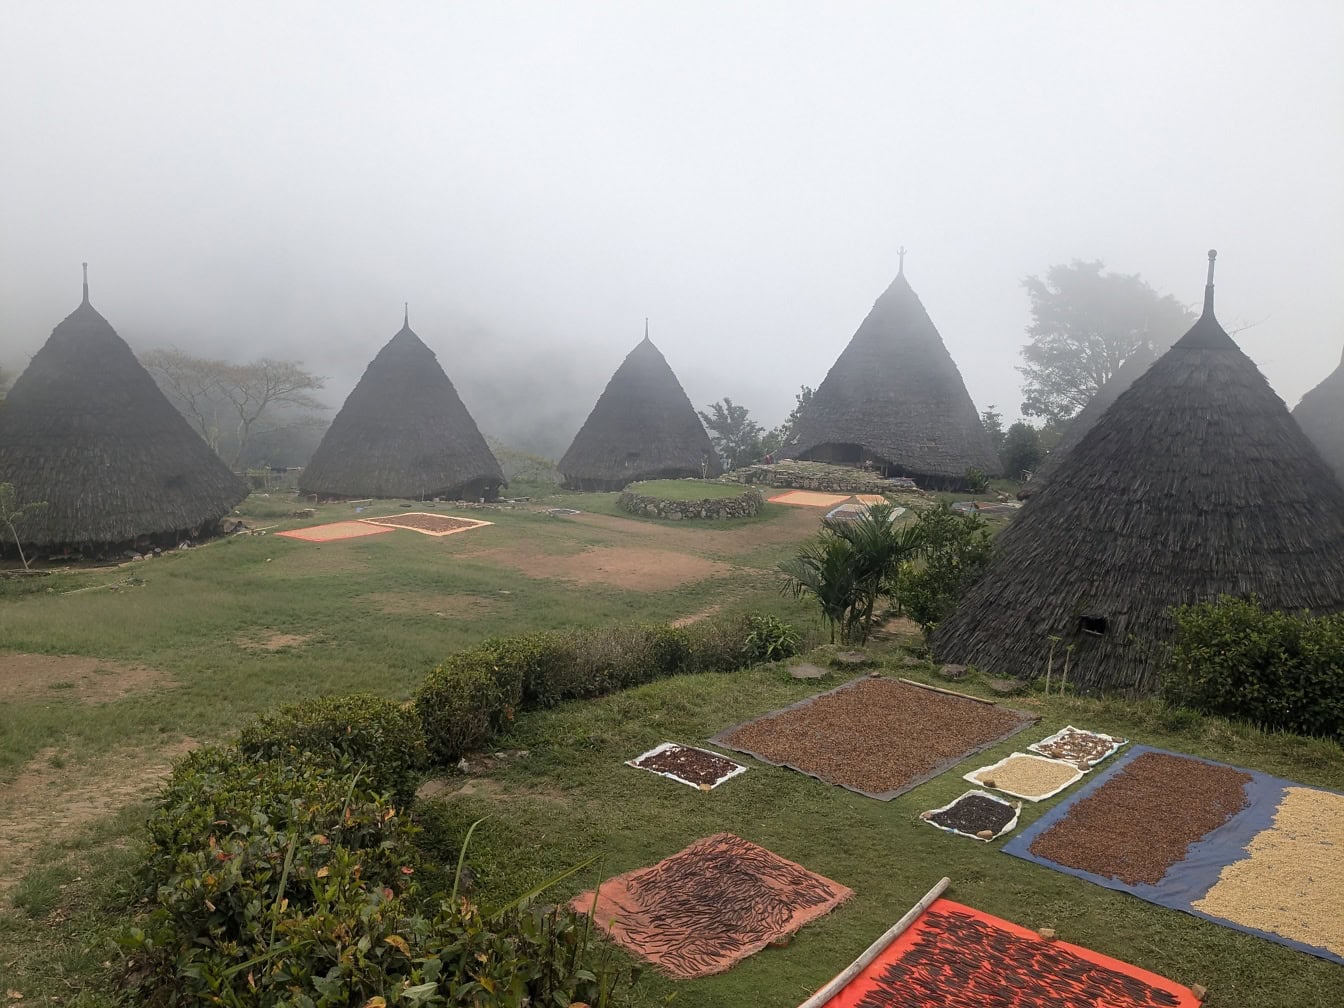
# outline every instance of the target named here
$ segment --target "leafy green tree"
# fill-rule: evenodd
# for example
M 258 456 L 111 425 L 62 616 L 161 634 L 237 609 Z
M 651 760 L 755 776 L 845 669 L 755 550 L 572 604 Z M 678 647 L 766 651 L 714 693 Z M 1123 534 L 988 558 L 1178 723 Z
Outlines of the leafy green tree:
M 1103 272 L 1103 263 L 1075 261 L 1069 265 L 1052 265 L 1043 279 L 1031 275 L 1022 281 L 1030 299 L 1032 320 L 1027 329 L 1030 340 L 1021 351 L 1026 364 L 1017 368 L 1024 378 L 1022 413 L 1059 422 L 1074 416 L 1132 355 L 1145 348 L 1160 355 L 1194 322 L 1194 315 L 1171 295 L 1159 295 L 1140 276 Z
M 726 469 L 731 470 L 754 461 L 763 455 L 762 441 L 763 429 L 760 424 L 751 419 L 747 408 L 734 403 L 730 398 L 726 397 L 721 401 L 710 404 L 708 412 L 698 410 L 698 414 L 710 434 L 711 440 Z
M 0 486 L 0 523 L 4 524 L 13 539 L 25 570 L 29 570 L 30 566 L 22 547 L 17 527 L 23 520 L 45 509 L 48 505 L 46 501 L 36 502 L 20 503 L 18 493 L 13 483 L 3 482 Z
M 990 438 L 995 454 L 1001 453 L 1005 436 L 1003 424 L 1003 414 L 996 410 L 996 405 L 992 404 L 980 412 L 982 424 Z
M 815 392 L 813 388 L 804 384 L 795 396 L 795 406 L 783 423 L 765 433 L 762 439 L 762 447 L 766 453 L 776 454 L 793 438 L 793 432 L 800 414 L 803 409 L 811 400 Z
M 1045 454 L 1041 444 L 1041 437 L 1038 429 L 1020 420 L 1011 426 L 1004 437 L 1000 450 L 1000 459 L 1004 475 L 1010 479 L 1022 479 L 1024 473 L 1033 472 L 1039 465 Z
M 901 601 L 905 610 L 928 634 L 954 611 L 966 592 L 984 572 L 991 555 L 990 531 L 985 521 L 975 514 L 955 512 L 947 501 L 919 513 L 916 525 L 921 543 L 921 562 L 908 564 L 903 575 Z

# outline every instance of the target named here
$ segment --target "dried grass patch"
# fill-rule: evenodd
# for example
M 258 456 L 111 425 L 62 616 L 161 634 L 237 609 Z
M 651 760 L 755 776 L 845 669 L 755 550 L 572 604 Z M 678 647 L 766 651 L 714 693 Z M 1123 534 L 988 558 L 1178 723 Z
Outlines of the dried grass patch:
M 380 592 L 368 594 L 364 597 L 369 606 L 386 615 L 427 615 L 450 619 L 473 619 L 492 615 L 500 610 L 499 601 L 472 594 L 420 594 L 405 592 Z
M 299 634 L 289 634 L 273 631 L 268 633 L 254 634 L 242 636 L 235 639 L 236 645 L 246 650 L 272 653 L 291 648 L 299 647 L 311 639 L 311 635 Z
M 174 680 L 169 673 L 139 665 L 123 663 L 85 656 L 59 656 L 20 653 L 0 655 L 0 702 L 11 703 L 68 698 L 83 703 L 115 701 L 133 693 L 170 685 Z

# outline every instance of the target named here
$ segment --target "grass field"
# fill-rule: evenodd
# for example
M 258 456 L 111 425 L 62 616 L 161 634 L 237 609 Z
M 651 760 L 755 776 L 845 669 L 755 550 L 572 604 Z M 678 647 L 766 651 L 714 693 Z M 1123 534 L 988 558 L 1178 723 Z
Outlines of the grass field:
M 13 1004 L 113 1005 L 116 954 L 106 936 L 123 918 L 145 807 L 172 761 L 192 745 L 224 739 L 253 714 L 302 697 L 359 690 L 406 698 L 440 657 L 487 637 L 565 625 L 677 620 L 763 609 L 817 629 L 811 609 L 780 596 L 772 568 L 818 527 L 819 512 L 773 505 L 749 520 L 684 524 L 638 520 L 615 510 L 615 495 L 564 495 L 544 503 L 581 509 L 576 517 L 552 518 L 538 507 L 461 512 L 496 524 L 440 539 L 405 531 L 340 542 L 311 543 L 253 534 L 122 566 L 0 581 L 0 987 Z M 763 951 L 721 977 L 685 984 L 646 974 L 634 1004 L 739 1005 L 788 1008 L 844 965 L 945 873 L 953 879 L 952 897 L 1029 926 L 1054 926 L 1062 937 L 1209 989 L 1213 1008 L 1344 1004 L 1343 968 L 1017 860 L 919 824 L 916 815 L 961 793 L 960 772 L 1012 750 L 1008 742 L 890 803 L 879 803 L 752 760 L 750 773 L 707 795 L 620 765 L 665 738 L 696 743 L 724 727 L 836 684 L 794 682 L 781 667 L 765 667 L 734 674 L 683 677 L 598 700 L 521 716 L 501 747 L 530 753 L 482 775 L 448 777 L 443 795 L 419 808 L 429 851 L 453 859 L 467 823 L 488 815 L 468 854 L 482 903 L 500 902 L 595 853 L 609 875 L 651 863 L 710 833 L 728 829 L 857 890 L 855 900 L 802 931 L 789 948 Z M 1014 702 L 1043 714 L 1042 734 L 1068 722 L 1283 775 L 1307 784 L 1344 788 L 1344 753 L 1337 744 L 1272 735 L 1139 703 L 1027 696 Z M 394 502 L 355 514 L 350 505 L 323 506 L 315 519 L 293 520 L 293 499 L 252 497 L 244 507 L 250 524 L 280 529 L 421 508 Z M 928 676 L 897 642 L 877 649 L 895 674 Z M 594 882 L 573 879 L 563 897 Z
M 666 479 L 633 483 L 626 489 L 630 492 L 666 500 L 681 501 L 691 501 L 707 499 L 723 499 L 741 496 L 748 489 L 745 485 L 693 479 Z

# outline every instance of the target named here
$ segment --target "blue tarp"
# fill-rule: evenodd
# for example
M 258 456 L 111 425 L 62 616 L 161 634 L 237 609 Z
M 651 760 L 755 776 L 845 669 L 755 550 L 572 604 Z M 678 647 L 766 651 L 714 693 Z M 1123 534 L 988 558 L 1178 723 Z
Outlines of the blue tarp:
M 1344 957 L 1335 951 L 1311 945 L 1205 913 L 1191 905 L 1203 898 L 1218 880 L 1220 872 L 1229 864 L 1245 859 L 1247 846 L 1255 836 L 1270 827 L 1287 788 L 1304 787 L 1297 783 L 1257 771 L 1232 767 L 1252 778 L 1244 787 L 1248 806 L 1188 848 L 1185 859 L 1170 868 L 1157 884 L 1132 884 L 1068 866 L 1032 854 L 1030 848 L 1035 839 L 1069 814 L 1074 803 L 1094 793 L 1142 753 L 1160 753 L 1224 767 L 1228 764 L 1136 744 L 1106 768 L 1003 846 L 1003 852 L 1117 891 L 1126 892 L 1157 905 L 1173 909 L 1276 942 L 1343 965 Z M 1322 892 L 1318 898 L 1325 900 L 1337 899 L 1339 895 Z M 1135 821 L 1134 830 L 1142 833 L 1145 824 Z

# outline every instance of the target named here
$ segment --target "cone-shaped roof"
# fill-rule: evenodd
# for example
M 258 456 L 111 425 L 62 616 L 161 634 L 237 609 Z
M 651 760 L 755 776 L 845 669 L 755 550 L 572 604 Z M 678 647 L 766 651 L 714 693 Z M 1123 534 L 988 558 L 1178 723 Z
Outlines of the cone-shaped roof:
M 58 325 L 13 386 L 0 409 L 0 481 L 14 484 L 21 503 L 45 501 L 47 506 L 19 526 L 21 541 L 34 547 L 106 547 L 148 537 L 187 535 L 222 518 L 246 495 L 246 488 L 175 409 L 105 318 L 90 305 L 85 281 L 83 303 Z
M 587 490 L 618 490 L 638 479 L 720 476 L 722 467 L 709 437 L 687 395 L 661 352 L 646 335 L 618 367 L 558 466 L 568 488 Z
M 334 419 L 298 481 L 301 493 L 337 498 L 494 498 L 505 481 L 501 468 L 434 353 L 414 333 L 407 322 L 376 355 Z
M 1209 282 L 1204 313 L 1191 330 L 1115 401 L 998 538 L 989 570 L 934 636 L 934 651 L 943 660 L 975 665 L 996 675 L 1031 678 L 1042 674 L 1055 636 L 1057 663 L 1072 644 L 1070 680 L 1086 687 L 1153 689 L 1172 630 L 1170 607 L 1213 600 L 1220 595 L 1255 596 L 1268 608 L 1324 613 L 1344 610 L 1344 491 L 1260 372 L 1215 320 Z
M 1061 462 L 1124 391 L 1156 361 L 1157 356 L 1145 346 L 1123 363 L 1112 376 L 1068 423 L 1063 435 L 1058 443 L 1042 462 L 1017 496 L 1022 500 L 1042 490 Z
M 794 436 L 782 453 L 788 457 L 854 462 L 871 460 L 887 467 L 889 474 L 910 476 L 927 486 L 958 486 L 970 467 L 992 476 L 999 472 L 999 462 L 958 369 L 927 312 L 901 271 L 875 304 L 795 422 Z
M 1325 460 L 1333 469 L 1340 481 L 1344 483 L 1344 358 L 1339 367 L 1321 383 L 1305 395 L 1293 412 L 1294 417 Z

